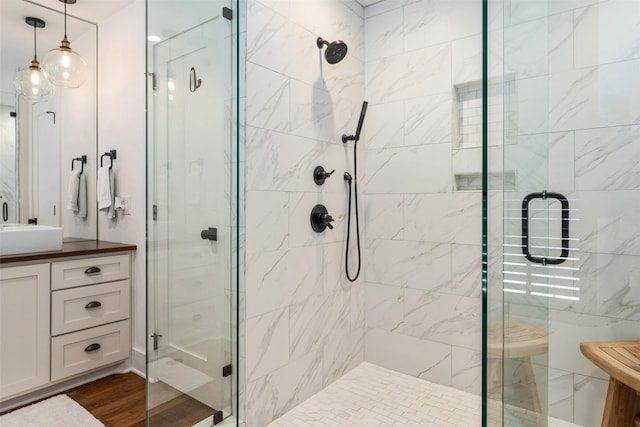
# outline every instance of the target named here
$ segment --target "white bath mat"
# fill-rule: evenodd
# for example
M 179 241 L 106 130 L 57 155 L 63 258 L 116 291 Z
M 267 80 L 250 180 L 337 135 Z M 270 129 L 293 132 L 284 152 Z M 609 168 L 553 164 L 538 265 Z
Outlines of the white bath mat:
M 37 403 L 14 411 L 0 417 L 0 426 L 5 427 L 103 427 L 105 426 L 80 405 L 65 395 L 59 395 Z

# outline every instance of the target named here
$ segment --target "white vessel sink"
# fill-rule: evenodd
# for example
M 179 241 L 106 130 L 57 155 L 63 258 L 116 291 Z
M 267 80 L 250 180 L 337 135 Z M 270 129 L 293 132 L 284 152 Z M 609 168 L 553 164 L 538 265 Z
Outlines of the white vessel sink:
M 0 225 L 0 256 L 61 250 L 63 237 L 63 228 L 57 227 L 33 225 L 13 224 L 9 225 Z

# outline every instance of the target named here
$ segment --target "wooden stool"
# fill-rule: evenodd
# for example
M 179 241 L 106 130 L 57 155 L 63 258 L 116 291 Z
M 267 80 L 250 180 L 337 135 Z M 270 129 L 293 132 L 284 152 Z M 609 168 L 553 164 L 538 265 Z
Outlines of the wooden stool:
M 602 342 L 582 342 L 579 347 L 583 355 L 601 369 L 610 375 L 609 385 L 602 420 L 601 427 L 640 427 L 640 417 L 636 416 L 640 411 L 640 341 L 606 341 Z
M 487 347 L 488 355 L 487 394 L 490 395 L 495 386 L 497 373 L 502 359 L 523 359 L 525 372 L 529 386 L 530 397 L 536 413 L 542 414 L 542 411 L 531 361 L 532 356 L 548 353 L 548 333 L 520 319 L 515 318 L 502 321 L 490 322 L 488 326 L 488 342 Z

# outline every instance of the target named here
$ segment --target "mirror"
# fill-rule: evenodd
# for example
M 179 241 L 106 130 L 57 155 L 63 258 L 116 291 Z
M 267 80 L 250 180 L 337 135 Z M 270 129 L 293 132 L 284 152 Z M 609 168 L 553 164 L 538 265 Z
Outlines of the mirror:
M 95 191 L 97 156 L 97 25 L 74 16 L 74 4 L 67 7 L 67 33 L 72 49 L 81 54 L 88 66 L 87 80 L 79 89 L 56 88 L 54 95 L 45 100 L 32 101 L 16 95 L 14 79 L 17 70 L 29 66 L 34 54 L 34 28 L 24 22 L 27 16 L 40 18 L 46 22 L 46 27 L 37 29 L 37 56 L 40 63 L 49 50 L 59 46 L 65 32 L 62 2 L 47 2 L 47 6 L 20 0 L 1 0 L 0 5 L 0 54 L 2 58 L 0 65 L 0 207 L 0 223 L 27 223 L 37 221 L 38 225 L 62 226 L 66 240 L 97 239 L 97 215 Z M 72 163 L 74 169 L 82 169 L 86 179 L 87 201 L 86 216 L 72 210 L 67 206 Z M 76 160 L 85 156 L 86 163 Z

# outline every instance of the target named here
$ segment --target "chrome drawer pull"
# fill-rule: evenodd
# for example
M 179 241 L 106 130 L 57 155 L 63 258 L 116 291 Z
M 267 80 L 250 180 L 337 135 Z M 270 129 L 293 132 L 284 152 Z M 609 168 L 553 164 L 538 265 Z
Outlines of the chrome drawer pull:
M 86 352 L 92 352 L 100 349 L 101 347 L 101 345 L 97 343 L 95 343 L 87 346 L 84 350 Z
M 87 303 L 84 308 L 87 309 L 92 309 L 101 307 L 101 302 L 97 301 L 92 301 L 88 303 Z
M 84 273 L 87 274 L 91 274 L 100 273 L 101 271 L 102 270 L 98 267 L 94 266 L 86 269 Z

